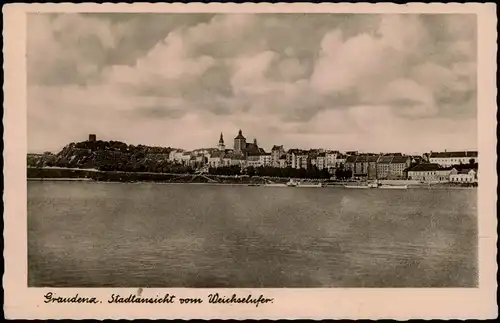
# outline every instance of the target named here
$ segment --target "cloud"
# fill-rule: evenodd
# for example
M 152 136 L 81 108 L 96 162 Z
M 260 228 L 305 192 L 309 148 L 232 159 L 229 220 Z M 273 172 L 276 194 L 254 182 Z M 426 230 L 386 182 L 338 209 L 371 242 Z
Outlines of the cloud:
M 260 142 L 269 146 L 279 142 L 292 146 L 321 143 L 327 147 L 347 146 L 395 150 L 400 144 L 401 133 L 415 135 L 419 147 L 431 146 L 425 137 L 442 138 L 443 145 L 474 145 L 476 133 L 458 134 L 456 128 L 475 124 L 477 88 L 476 61 L 476 21 L 473 15 L 237 14 L 31 14 L 28 19 L 27 34 L 29 146 L 36 150 L 61 146 L 70 138 L 82 139 L 88 131 L 119 137 L 126 141 L 172 145 L 205 146 L 214 143 L 206 138 L 216 136 L 220 131 L 233 132 L 240 128 L 263 137 Z
M 234 73 L 231 79 L 231 83 L 236 94 L 241 92 L 248 93 L 260 93 L 272 90 L 267 88 L 266 83 L 268 83 L 265 77 L 265 74 L 273 60 L 276 58 L 276 54 L 271 51 L 266 51 L 255 55 L 236 58 L 233 63 Z

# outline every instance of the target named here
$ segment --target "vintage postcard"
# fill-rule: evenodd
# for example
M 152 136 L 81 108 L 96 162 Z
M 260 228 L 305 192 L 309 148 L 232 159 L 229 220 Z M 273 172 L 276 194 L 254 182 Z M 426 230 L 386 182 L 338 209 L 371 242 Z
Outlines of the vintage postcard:
M 4 7 L 4 168 L 5 312 L 7 318 L 53 319 L 64 318 L 146 318 L 325 319 L 496 318 L 496 197 L 496 8 L 494 4 L 219 4 L 84 4 L 12 4 Z

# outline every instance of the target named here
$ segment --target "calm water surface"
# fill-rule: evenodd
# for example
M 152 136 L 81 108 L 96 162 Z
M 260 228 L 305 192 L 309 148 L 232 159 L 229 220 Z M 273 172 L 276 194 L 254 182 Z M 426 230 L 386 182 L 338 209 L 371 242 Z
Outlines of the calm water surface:
M 28 286 L 73 287 L 472 287 L 477 286 L 477 190 L 365 190 L 330 188 L 284 188 L 232 186 L 137 184 L 81 182 L 28 182 Z

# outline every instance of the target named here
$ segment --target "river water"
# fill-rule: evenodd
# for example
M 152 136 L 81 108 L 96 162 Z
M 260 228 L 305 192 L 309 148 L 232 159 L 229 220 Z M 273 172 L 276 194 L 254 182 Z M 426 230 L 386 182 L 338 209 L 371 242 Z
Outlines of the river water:
M 28 182 L 28 283 L 30 287 L 239 287 L 243 288 L 304 287 L 477 287 L 477 190 L 436 190 L 416 189 L 402 190 L 322 188 L 287 188 L 140 183 L 136 184 L 84 182 Z

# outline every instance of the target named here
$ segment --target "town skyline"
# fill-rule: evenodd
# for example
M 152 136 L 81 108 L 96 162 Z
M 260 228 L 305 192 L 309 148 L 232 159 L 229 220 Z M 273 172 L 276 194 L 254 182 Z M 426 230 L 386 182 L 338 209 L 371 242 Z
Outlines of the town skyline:
M 308 150 L 318 150 L 339 151 L 341 154 L 349 151 L 355 151 L 359 153 L 368 153 L 381 154 L 400 153 L 408 155 L 421 155 L 425 153 L 435 152 L 470 151 L 478 151 L 478 148 L 458 148 L 452 149 L 448 148 L 440 149 L 431 149 L 424 151 L 410 151 L 405 149 L 381 151 L 357 149 L 352 147 L 341 149 L 333 147 L 293 146 L 287 146 L 279 143 L 262 144 L 263 141 L 257 137 L 249 136 L 241 129 L 247 140 L 247 142 L 252 142 L 256 139 L 258 142 L 258 146 L 264 149 L 267 153 L 271 152 L 272 146 L 283 146 L 285 150 L 293 149 Z M 240 129 L 238 129 L 233 136 L 228 136 L 222 132 L 219 132 L 217 139 L 210 144 L 207 140 L 207 145 L 202 146 L 182 147 L 178 147 L 166 144 L 161 145 L 144 143 L 138 143 L 120 140 L 115 138 L 103 138 L 94 133 L 96 136 L 97 140 L 108 141 L 118 141 L 137 146 L 139 145 L 155 147 L 160 147 L 185 150 L 186 151 L 193 151 L 199 149 L 218 149 L 218 145 L 220 136 L 222 133 L 226 149 L 233 150 L 233 141 Z M 76 138 L 67 142 L 63 145 L 53 150 L 28 150 L 28 154 L 40 154 L 46 152 L 56 153 L 58 152 L 71 142 L 82 142 L 88 140 L 88 133 L 80 138 Z
M 318 148 L 383 152 L 402 151 L 415 152 L 477 149 L 477 24 L 475 15 L 372 14 L 29 14 L 27 21 L 27 81 L 28 151 L 56 151 L 69 142 L 83 138 L 90 132 L 103 139 L 155 146 L 167 146 L 191 149 L 216 145 L 220 131 L 230 137 L 241 127 L 250 138 L 256 137 L 266 149 L 278 144 L 293 148 Z

